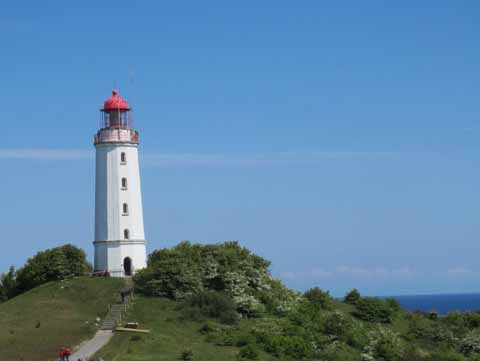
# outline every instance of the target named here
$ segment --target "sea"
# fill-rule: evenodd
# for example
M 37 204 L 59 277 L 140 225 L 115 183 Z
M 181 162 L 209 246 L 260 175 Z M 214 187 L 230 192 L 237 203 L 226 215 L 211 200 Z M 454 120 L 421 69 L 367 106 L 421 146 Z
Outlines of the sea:
M 402 307 L 411 311 L 437 311 L 441 316 L 453 311 L 480 311 L 480 293 L 473 294 L 447 294 L 425 295 L 391 296 L 398 301 Z

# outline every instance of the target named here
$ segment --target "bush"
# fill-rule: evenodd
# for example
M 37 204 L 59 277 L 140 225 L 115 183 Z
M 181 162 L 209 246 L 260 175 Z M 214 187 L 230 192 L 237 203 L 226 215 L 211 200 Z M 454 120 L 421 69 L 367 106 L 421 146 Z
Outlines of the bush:
M 264 340 L 264 347 L 266 351 L 273 354 L 283 360 L 282 356 L 288 357 L 286 359 L 299 360 L 303 360 L 307 359 L 312 356 L 314 352 L 312 343 L 307 341 L 307 339 L 303 337 L 295 335 L 285 336 L 287 335 L 279 335 L 275 336 L 271 336 Z
M 258 353 L 256 349 L 252 346 L 250 345 L 246 345 L 248 346 L 243 347 L 238 354 L 237 359 L 238 361 L 249 360 L 257 360 L 258 358 Z
M 431 353 L 430 358 L 426 359 L 429 361 L 462 361 L 467 360 L 463 355 L 457 352 L 453 349 L 445 347 L 442 344 L 441 346 L 437 348 Z M 473 358 L 468 358 L 469 361 L 476 361 L 474 356 Z M 407 361 L 411 361 L 409 360 L 404 360 Z
M 468 331 L 470 327 L 468 318 L 467 313 L 465 313 L 454 311 L 456 312 L 449 312 L 442 320 L 444 325 L 456 335 L 454 336 L 461 336 L 459 337 L 465 336 Z
M 470 331 L 460 342 L 460 350 L 464 355 L 469 356 L 475 354 L 480 354 L 480 332 L 477 330 L 473 330 L 475 331 Z
M 207 334 L 216 333 L 222 331 L 222 328 L 217 323 L 210 321 L 206 321 L 201 327 L 199 331 L 199 332 L 203 334 Z
M 344 300 L 345 303 L 353 305 L 356 305 L 357 303 L 361 298 L 361 296 L 358 290 L 356 289 L 354 289 L 345 295 Z
M 258 295 L 259 299 L 265 306 L 267 312 L 280 316 L 284 316 L 294 309 L 297 303 L 300 298 L 300 294 L 287 288 L 278 280 L 271 279 L 269 280 L 268 289 L 264 292 L 260 292 Z
M 363 357 L 365 360 L 371 357 L 375 360 L 390 361 L 398 361 L 402 360 L 404 349 L 399 335 L 393 331 L 383 327 L 381 327 L 370 334 L 370 341 L 365 350 L 366 351 Z
M 63 246 L 40 252 L 28 260 L 24 266 L 16 271 L 12 267 L 9 272 L 1 277 L 0 297 L 5 298 L 9 298 L 22 293 L 47 282 L 61 280 L 67 277 L 79 276 L 91 271 L 91 266 L 86 260 L 86 256 L 84 251 L 72 245 L 67 244 Z
M 325 329 L 325 333 L 329 335 L 334 336 L 341 340 L 346 340 L 347 336 L 350 331 L 352 327 L 350 320 L 345 317 L 346 316 L 340 312 L 336 311 L 330 315 L 326 318 L 324 327 Z
M 360 360 L 359 352 L 355 350 L 342 343 L 336 342 L 332 342 L 334 343 L 329 343 L 326 347 L 319 352 L 319 357 L 316 358 L 316 360 L 335 361 L 356 361 Z
M 236 311 L 236 307 L 231 298 L 227 295 L 223 293 L 214 291 L 206 291 L 191 296 L 187 301 L 190 317 L 198 320 L 198 315 L 205 317 L 214 318 L 225 324 L 234 324 L 238 322 L 239 318 L 238 314 Z
M 12 265 L 8 272 L 4 274 L 0 275 L 0 302 L 3 302 L 17 295 L 18 291 L 16 277 L 17 277 L 17 273 L 14 267 Z
M 180 360 L 183 361 L 193 361 L 194 359 L 194 355 L 192 350 L 185 350 L 181 353 Z
M 331 309 L 332 307 L 332 301 L 333 301 L 328 291 L 323 291 L 317 287 L 316 287 L 309 290 L 304 293 L 304 297 L 310 301 L 311 303 L 315 305 L 321 309 Z
M 264 312 L 265 308 L 264 302 L 269 299 L 268 294 L 272 286 L 277 288 L 282 286 L 273 282 L 268 269 L 270 263 L 262 258 L 239 246 L 238 242 L 226 242 L 222 244 L 210 245 L 193 245 L 188 242 L 183 242 L 173 248 L 154 251 L 149 257 L 147 268 L 137 273 L 135 277 L 135 283 L 138 291 L 147 295 L 165 297 L 177 300 L 183 300 L 203 291 L 215 291 L 227 293 L 233 300 L 239 312 L 247 316 L 256 316 Z
M 424 340 L 426 341 L 438 343 L 443 343 L 447 345 L 453 346 L 455 342 L 455 337 L 452 331 L 450 330 L 441 323 L 437 321 L 430 319 L 430 314 L 428 313 L 416 312 L 412 314 L 411 313 L 408 324 L 407 337 L 412 341 Z
M 383 323 L 390 323 L 392 320 L 395 312 L 386 301 L 376 298 L 370 297 L 366 297 L 359 300 L 356 305 L 356 309 L 353 314 L 358 318 L 362 320 L 370 322 Z

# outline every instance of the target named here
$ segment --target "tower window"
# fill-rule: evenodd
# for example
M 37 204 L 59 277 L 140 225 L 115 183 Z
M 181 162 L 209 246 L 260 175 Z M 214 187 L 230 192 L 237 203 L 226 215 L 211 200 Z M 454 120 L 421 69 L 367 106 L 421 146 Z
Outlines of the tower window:
M 128 215 L 128 205 L 127 203 L 123 203 L 123 215 Z
M 130 234 L 128 229 L 125 229 L 124 232 L 124 239 L 128 239 L 127 240 L 130 238 Z
M 121 154 L 121 164 L 126 164 L 126 154 L 127 153 L 123 152 Z
M 122 178 L 121 183 L 122 190 L 123 189 L 127 189 L 127 178 Z

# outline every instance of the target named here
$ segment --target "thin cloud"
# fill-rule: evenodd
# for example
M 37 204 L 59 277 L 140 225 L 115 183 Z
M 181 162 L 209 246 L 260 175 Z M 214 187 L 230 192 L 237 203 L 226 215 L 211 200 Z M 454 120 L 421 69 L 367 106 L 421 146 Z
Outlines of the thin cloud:
M 309 280 L 318 281 L 328 279 L 351 279 L 374 280 L 381 281 L 399 279 L 410 279 L 419 277 L 437 279 L 444 279 L 445 277 L 461 279 L 470 278 L 480 278 L 480 271 L 461 266 L 442 270 L 423 270 L 415 269 L 409 266 L 405 266 L 398 268 L 389 268 L 381 266 L 371 267 L 365 267 L 342 265 L 331 269 L 319 268 L 314 268 L 306 270 L 294 271 L 285 271 L 278 273 L 281 278 L 287 280 Z
M 382 266 L 372 267 L 363 267 L 342 265 L 330 270 L 322 268 L 313 268 L 309 270 L 293 272 L 294 271 L 287 271 L 280 273 L 280 277 L 291 280 L 298 279 L 323 280 L 329 278 L 347 278 L 370 279 L 404 278 L 409 278 L 420 275 L 422 273 L 407 266 L 399 268 L 394 268 L 390 269 Z
M 307 152 L 287 152 L 247 154 L 240 155 L 230 154 L 197 154 L 193 153 L 175 154 L 150 154 L 148 153 L 143 156 L 144 165 L 148 166 L 168 167 L 171 166 L 252 166 L 312 163 L 331 160 L 371 160 L 390 159 L 398 157 L 398 153 L 390 152 L 325 152 L 315 151 Z
M 479 272 L 474 271 L 468 268 L 462 266 L 453 268 L 447 270 L 447 275 L 450 276 L 456 277 L 469 276 L 478 276 L 479 274 Z
M 72 149 L 55 149 L 33 148 L 18 149 L 16 148 L 5 149 L 0 149 L 0 159 L 34 160 L 77 160 L 90 159 L 93 157 L 94 153 L 91 151 Z
M 321 151 L 305 151 L 303 152 L 289 152 L 242 154 L 219 154 L 197 153 L 141 153 L 142 164 L 149 167 L 195 166 L 251 166 L 311 163 L 333 160 L 371 160 L 390 159 L 398 157 L 398 153 L 390 152 L 363 152 L 339 151 L 335 152 Z M 0 159 L 27 160 L 81 160 L 92 159 L 94 156 L 94 151 L 78 149 L 14 148 L 5 148 L 0 150 Z

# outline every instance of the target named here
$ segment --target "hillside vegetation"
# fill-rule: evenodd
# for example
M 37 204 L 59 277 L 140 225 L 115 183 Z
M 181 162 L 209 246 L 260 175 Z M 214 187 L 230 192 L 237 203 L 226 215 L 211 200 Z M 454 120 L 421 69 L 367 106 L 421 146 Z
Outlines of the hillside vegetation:
M 124 284 L 122 280 L 101 278 L 79 277 L 63 281 L 49 282 L 0 304 L 0 361 L 41 361 L 54 360 L 61 345 L 74 346 L 91 337 L 96 330 L 95 319 L 104 316 L 108 309 L 108 304 L 112 303 Z
M 0 303 L 50 281 L 62 280 L 68 277 L 80 276 L 91 271 L 91 265 L 87 262 L 85 252 L 71 244 L 67 244 L 62 246 L 39 252 L 28 260 L 24 266 L 17 270 L 12 266 L 8 272 L 0 276 Z
M 148 267 L 135 277 L 137 290 L 145 295 L 137 301 L 128 318 L 141 322 L 142 327 L 151 328 L 153 332 L 146 336 L 118 334 L 100 354 L 110 360 L 122 361 L 149 360 L 205 360 L 272 360 L 295 361 L 299 360 L 346 361 L 480 361 L 480 313 L 474 312 L 460 313 L 456 311 L 440 318 L 435 312 L 407 312 L 393 299 L 384 300 L 362 296 L 354 289 L 342 301 L 332 299 L 327 292 L 315 287 L 302 294 L 287 289 L 279 282 L 271 278 L 268 271 L 269 263 L 233 242 L 215 245 L 195 245 L 185 242 L 173 248 L 153 252 L 149 259 Z
M 188 360 L 188 353 L 194 356 L 193 360 L 218 361 L 235 361 L 240 348 L 233 344 L 220 347 L 208 341 L 206 335 L 202 329 L 205 325 L 205 321 L 193 320 L 185 317 L 179 309 L 179 303 L 174 301 L 163 298 L 137 297 L 133 306 L 130 310 L 127 319 L 139 322 L 141 326 L 150 329 L 151 333 L 147 335 L 141 335 L 126 333 L 116 333 L 110 343 L 95 356 L 102 357 L 108 361 L 143 361 L 147 360 L 164 361 L 182 360 L 182 354 Z M 262 352 L 262 360 L 274 360 L 276 359 Z M 247 327 L 250 321 L 247 320 L 243 321 Z
M 406 312 L 395 300 L 364 297 L 356 290 L 352 290 L 341 300 L 332 299 L 328 292 L 316 287 L 302 293 L 290 290 L 271 277 L 269 271 L 270 263 L 234 242 L 211 245 L 197 245 L 183 242 L 174 248 L 155 251 L 149 256 L 148 267 L 137 274 L 134 278 L 137 296 L 125 319 L 139 322 L 141 328 L 150 328 L 151 334 L 116 333 L 113 339 L 98 355 L 109 361 L 231 361 L 263 360 L 304 361 L 480 361 L 480 312 L 453 312 L 442 318 L 435 312 Z M 49 360 L 61 344 L 77 344 L 95 331 L 94 318 L 106 311 L 106 306 L 122 285 L 122 280 L 75 278 L 70 280 L 48 283 L 11 299 L 0 305 L 0 360 Z

